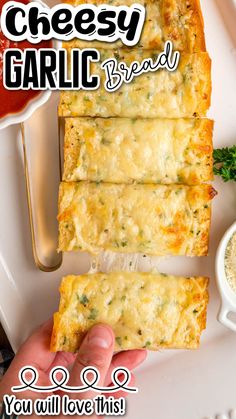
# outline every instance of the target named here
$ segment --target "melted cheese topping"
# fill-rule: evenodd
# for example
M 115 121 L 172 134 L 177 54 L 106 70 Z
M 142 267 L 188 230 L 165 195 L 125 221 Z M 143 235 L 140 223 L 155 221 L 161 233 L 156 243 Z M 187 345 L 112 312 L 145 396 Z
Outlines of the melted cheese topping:
M 139 252 L 157 255 L 206 255 L 208 248 L 208 240 L 210 220 L 210 201 L 214 194 L 214 189 L 209 185 L 204 185 L 192 187 L 185 186 L 143 185 L 119 185 L 111 184 L 78 182 L 80 183 L 61 183 L 59 197 L 59 250 L 66 251 L 77 250 L 88 251 L 92 253 L 97 253 L 102 250 L 110 250 L 120 252 Z
M 54 317 L 54 327 L 51 345 L 52 351 L 77 351 L 85 333 L 96 323 L 106 323 L 112 327 L 115 335 L 115 350 L 142 348 L 157 350 L 161 348 L 198 348 L 201 331 L 205 328 L 208 297 L 207 288 L 208 281 L 205 277 L 188 278 L 169 276 L 164 274 L 116 272 L 109 274 L 89 274 L 78 276 L 68 276 L 63 279 L 60 289 L 61 299 L 59 311 Z
M 176 71 L 172 72 L 165 70 L 145 73 L 135 78 L 128 84 L 124 83 L 117 91 L 111 93 L 106 91 L 104 87 L 105 77 L 105 73 L 100 66 L 101 62 L 109 58 L 115 57 L 119 61 L 124 61 L 128 67 L 134 61 L 141 62 L 143 59 L 157 56 L 159 52 L 155 51 L 150 52 L 139 49 L 131 50 L 101 50 L 100 63 L 93 63 L 91 66 L 91 73 L 99 75 L 101 79 L 101 84 L 99 89 L 92 91 L 74 91 L 62 92 L 60 99 L 59 112 L 59 116 L 93 116 L 110 117 L 114 116 L 136 118 L 153 118 L 157 117 L 162 118 L 174 118 L 198 116 L 205 116 L 206 112 L 210 105 L 211 83 L 210 68 L 211 64 L 208 53 L 182 54 L 179 65 Z
M 135 3 L 140 4 L 145 6 L 146 16 L 144 25 L 140 40 L 136 46 L 145 49 L 158 49 L 162 50 L 166 41 L 169 40 L 173 42 L 174 48 L 180 51 L 192 52 L 197 51 L 205 51 L 205 44 L 203 22 L 199 2 L 198 0 L 160 0 L 156 1 L 148 0 L 109 0 L 109 5 L 115 6 L 124 5 L 129 6 Z M 87 47 L 100 48 L 116 48 L 122 46 L 121 42 L 112 43 L 96 42 L 98 41 L 88 42 L 76 39 L 71 42 L 74 48 L 83 48 Z M 90 3 L 97 5 L 108 3 L 103 0 L 76 0 L 69 2 L 75 5 Z
M 82 180 L 111 182 L 116 183 L 129 183 L 136 181 L 143 183 L 159 183 L 166 184 L 175 183 L 196 184 L 212 179 L 212 121 L 206 119 L 152 120 L 108 119 L 76 118 L 68 118 L 65 125 L 64 166 L 64 172 L 63 181 L 77 181 Z

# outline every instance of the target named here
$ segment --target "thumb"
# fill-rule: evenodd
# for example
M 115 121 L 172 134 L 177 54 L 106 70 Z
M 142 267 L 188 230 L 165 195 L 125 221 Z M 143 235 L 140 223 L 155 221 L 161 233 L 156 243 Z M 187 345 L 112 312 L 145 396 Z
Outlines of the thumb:
M 70 376 L 69 385 L 72 386 L 79 386 L 83 385 L 80 378 L 81 372 L 84 368 L 89 366 L 96 367 L 100 374 L 100 380 L 98 384 L 101 386 L 104 384 L 105 378 L 110 366 L 113 354 L 114 346 L 114 334 L 110 326 L 101 324 L 99 324 L 92 327 L 87 334 L 83 341 L 81 345 L 76 359 L 73 366 Z M 93 391 L 87 391 L 89 392 L 80 393 L 80 399 L 88 398 L 92 398 Z

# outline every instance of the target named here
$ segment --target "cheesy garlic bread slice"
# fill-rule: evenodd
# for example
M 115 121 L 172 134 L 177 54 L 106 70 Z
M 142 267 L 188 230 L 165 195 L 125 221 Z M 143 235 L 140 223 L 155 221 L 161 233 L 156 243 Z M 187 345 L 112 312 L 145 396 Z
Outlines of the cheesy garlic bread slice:
M 100 181 L 116 183 L 133 183 L 131 182 L 169 184 L 173 183 L 198 184 L 212 179 L 212 135 L 213 121 L 206 119 L 136 119 L 120 118 L 116 119 L 92 118 L 66 118 L 65 125 L 64 158 L 64 181 L 74 181 L 87 180 L 96 182 Z
M 59 250 L 64 251 L 82 250 L 95 254 L 103 250 L 111 250 L 117 252 L 139 252 L 154 255 L 180 255 L 199 256 L 206 255 L 208 251 L 208 240 L 210 221 L 210 202 L 215 194 L 213 187 L 206 184 L 196 186 L 170 185 L 129 185 L 102 183 L 88 183 L 83 181 L 76 183 L 61 183 L 59 193 Z
M 140 63 L 145 59 L 152 57 L 155 59 L 159 53 L 158 51 L 151 51 L 139 49 L 121 50 L 100 50 L 100 63 L 91 63 L 91 74 L 97 74 L 100 78 L 100 86 L 97 90 L 89 91 L 83 90 L 65 91 L 60 94 L 59 116 L 86 116 L 144 118 L 177 118 L 199 116 L 205 116 L 210 105 L 211 87 L 211 62 L 208 54 L 204 52 L 191 54 L 181 54 L 180 61 L 177 69 L 173 72 L 163 69 L 153 72 L 147 72 L 133 79 L 131 83 L 123 83 L 119 89 L 111 93 L 107 91 L 104 86 L 106 78 L 105 72 L 101 67 L 101 63 L 107 59 L 114 58 L 118 61 L 123 61 L 129 67 L 134 60 Z
M 186 52 L 205 51 L 205 42 L 203 20 L 199 0 L 160 0 L 156 1 L 150 0 L 110 0 L 108 5 L 117 6 L 123 5 L 130 6 L 135 3 L 145 6 L 146 14 L 144 25 L 140 40 L 135 47 L 147 49 L 157 49 L 162 50 L 166 41 L 168 40 L 172 41 L 175 49 Z M 97 48 L 115 48 L 123 46 L 121 42 L 111 43 L 100 42 L 96 41 L 88 42 L 76 39 L 70 42 L 74 48 L 86 48 L 90 47 Z M 103 0 L 72 0 L 68 2 L 76 6 L 88 3 L 93 4 L 98 6 L 107 2 Z
M 206 312 L 208 300 L 208 279 L 204 277 L 193 277 L 189 278 L 177 277 L 159 273 L 118 272 L 108 274 L 100 273 L 75 276 L 71 275 L 63 278 L 60 288 L 61 298 L 59 310 L 54 316 L 54 325 L 51 342 L 51 351 L 62 351 L 77 352 L 84 336 L 91 326 L 98 323 L 105 323 L 111 326 L 115 335 L 115 350 L 121 350 L 145 348 L 152 350 L 157 350 L 163 348 L 178 348 L 193 349 L 198 348 L 202 331 L 206 325 Z

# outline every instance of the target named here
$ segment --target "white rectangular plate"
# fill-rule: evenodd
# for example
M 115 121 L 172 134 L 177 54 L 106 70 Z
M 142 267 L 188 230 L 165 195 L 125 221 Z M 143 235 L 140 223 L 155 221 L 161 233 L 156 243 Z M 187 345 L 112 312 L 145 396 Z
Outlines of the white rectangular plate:
M 217 311 L 220 303 L 214 276 L 214 265 L 215 253 L 219 240 L 226 229 L 235 220 L 236 196 L 236 185 L 232 183 L 225 184 L 217 179 L 215 185 L 219 195 L 214 199 L 210 251 L 210 256 L 203 258 L 174 258 L 158 261 L 159 270 L 175 274 L 192 275 L 208 275 L 211 279 L 207 328 L 204 333 L 200 350 L 190 352 L 184 351 L 172 351 L 150 354 L 148 360 L 137 372 L 139 394 L 129 398 L 127 418 L 132 419 L 150 418 L 171 419 L 196 419 L 211 418 L 220 413 L 227 413 L 236 406 L 235 387 L 236 355 L 235 357 L 236 335 L 222 327 L 216 320 Z M 21 144 L 19 138 L 19 126 L 14 126 L 1 132 L 0 150 L 0 163 L 1 167 L 0 186 L 1 195 L 0 204 L 0 318 L 15 351 L 34 327 L 52 315 L 57 308 L 59 299 L 58 286 L 63 274 L 86 272 L 90 266 L 89 257 L 80 253 L 65 255 L 62 267 L 58 271 L 51 273 L 40 272 L 35 266 L 32 255 L 31 240 L 26 199 Z M 214 0 L 208 0 L 202 3 L 206 29 L 207 47 L 213 61 L 213 84 L 212 107 L 209 115 L 215 119 L 214 147 L 229 146 L 236 142 L 236 56 L 234 43 L 221 12 Z M 37 112 L 26 125 L 31 141 L 30 172 L 33 183 L 37 187 L 36 208 L 38 212 L 42 212 L 45 223 L 39 227 L 39 234 L 49 234 L 47 243 L 49 247 L 55 245 L 50 240 L 50 229 L 56 230 L 56 208 L 58 181 L 57 130 L 57 95 L 53 94 L 50 102 Z M 140 269 L 146 269 L 141 257 L 139 263 Z M 218 5 L 224 7 L 225 1 L 221 0 Z M 46 143 L 36 142 L 39 137 Z M 49 187 L 54 191 L 50 194 Z

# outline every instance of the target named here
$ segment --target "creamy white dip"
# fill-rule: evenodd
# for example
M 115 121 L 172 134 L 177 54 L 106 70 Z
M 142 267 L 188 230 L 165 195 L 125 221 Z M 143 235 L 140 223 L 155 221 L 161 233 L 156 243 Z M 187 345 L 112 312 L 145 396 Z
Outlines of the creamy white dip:
M 229 284 L 235 293 L 236 293 L 236 233 L 234 233 L 228 243 L 226 248 L 225 257 L 225 271 L 227 280 Z

